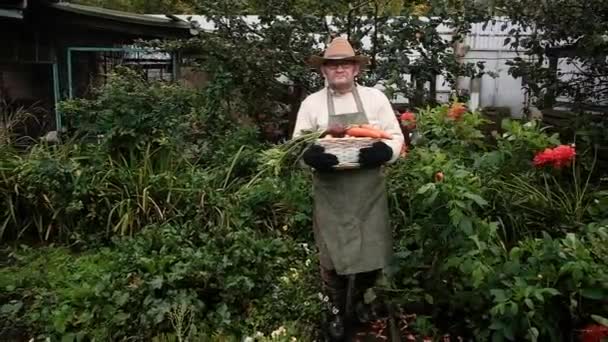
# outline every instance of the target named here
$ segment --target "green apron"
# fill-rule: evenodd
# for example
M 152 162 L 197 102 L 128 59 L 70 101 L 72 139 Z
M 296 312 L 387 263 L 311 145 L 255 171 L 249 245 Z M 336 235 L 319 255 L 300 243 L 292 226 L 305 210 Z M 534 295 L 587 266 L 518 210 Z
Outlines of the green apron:
M 385 180 L 382 168 L 342 170 L 328 173 L 313 172 L 313 194 L 314 202 L 313 225 L 315 240 L 319 249 L 321 266 L 327 269 L 335 269 L 336 273 L 343 275 L 365 272 L 384 268 L 392 255 L 392 232 L 389 221 L 389 214 Z M 356 87 L 353 92 L 358 112 L 336 115 L 332 96 L 329 88 L 327 99 L 329 117 L 328 124 L 367 124 L 368 120 Z

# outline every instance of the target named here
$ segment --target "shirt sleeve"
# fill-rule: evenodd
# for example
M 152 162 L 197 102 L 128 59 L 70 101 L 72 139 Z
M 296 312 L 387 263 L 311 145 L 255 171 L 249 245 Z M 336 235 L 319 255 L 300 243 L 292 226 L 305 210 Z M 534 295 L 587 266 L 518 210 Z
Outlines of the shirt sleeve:
M 377 116 L 382 130 L 391 135 L 392 139 L 384 139 L 383 141 L 392 148 L 393 154 L 388 163 L 394 163 L 399 158 L 401 150 L 405 140 L 400 126 L 396 116 L 395 117 L 394 111 L 386 95 L 379 90 L 378 90 L 378 100 L 379 106 Z
M 316 119 L 312 116 L 314 112 L 310 98 L 308 98 L 303 100 L 298 111 L 295 124 L 294 130 L 292 135 L 292 139 L 298 138 L 300 136 L 304 134 L 304 131 L 313 131 L 317 129 Z M 301 158 L 298 162 L 299 167 L 305 169 L 309 170 L 311 169 Z
M 313 116 L 314 110 L 313 112 L 312 104 L 310 98 L 306 98 L 301 104 L 297 114 L 294 130 L 291 138 L 296 138 L 302 135 L 304 131 L 313 131 L 317 129 L 316 121 Z

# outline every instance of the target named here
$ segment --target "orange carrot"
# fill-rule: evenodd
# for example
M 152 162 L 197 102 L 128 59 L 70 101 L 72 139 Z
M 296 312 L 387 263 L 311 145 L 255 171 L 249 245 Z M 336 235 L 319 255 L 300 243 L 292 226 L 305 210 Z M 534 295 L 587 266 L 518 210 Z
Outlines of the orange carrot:
M 377 130 L 377 128 L 369 124 L 363 124 L 358 127 L 369 129 L 376 130 Z
M 377 131 L 364 128 L 360 127 L 354 127 L 347 129 L 346 134 L 351 136 L 358 137 L 360 137 L 381 138 L 381 135 Z
M 370 125 L 366 124 L 362 125 L 351 127 L 351 129 L 354 128 L 360 129 L 359 133 L 355 133 L 357 134 L 361 134 L 362 135 L 349 134 L 355 136 L 368 137 L 375 138 L 388 139 L 392 139 L 392 136 L 385 132 L 381 130 L 377 129 Z

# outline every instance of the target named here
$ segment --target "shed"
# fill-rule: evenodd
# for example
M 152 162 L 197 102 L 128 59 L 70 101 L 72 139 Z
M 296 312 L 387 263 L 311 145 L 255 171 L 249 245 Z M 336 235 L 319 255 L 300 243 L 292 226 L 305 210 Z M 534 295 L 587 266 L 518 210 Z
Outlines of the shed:
M 8 0 L 0 3 L 0 40 L 2 44 L 0 51 L 0 111 L 7 111 L 19 107 L 35 107 L 49 114 L 46 127 L 40 130 L 61 130 L 61 116 L 56 110 L 57 102 L 67 98 L 87 95 L 91 87 L 105 80 L 104 74 L 117 64 L 137 64 L 151 78 L 176 79 L 178 71 L 176 56 L 172 54 L 135 48 L 134 44 L 141 39 L 184 39 L 196 33 L 188 22 L 169 15 L 163 17 L 143 15 L 74 4 L 65 2 L 44 0 L 35 1 L 19 0 Z

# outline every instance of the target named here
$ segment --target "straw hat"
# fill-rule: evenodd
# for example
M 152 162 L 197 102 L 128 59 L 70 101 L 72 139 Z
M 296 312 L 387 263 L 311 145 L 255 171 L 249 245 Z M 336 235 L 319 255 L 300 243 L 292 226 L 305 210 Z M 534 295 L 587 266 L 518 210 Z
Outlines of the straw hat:
M 325 51 L 323 57 L 314 55 L 310 57 L 309 64 L 315 67 L 319 67 L 325 62 L 331 60 L 338 60 L 353 61 L 361 65 L 365 64 L 369 61 L 368 57 L 360 55 L 356 55 L 354 50 L 351 45 L 346 38 L 340 37 L 335 37 L 331 42 Z

